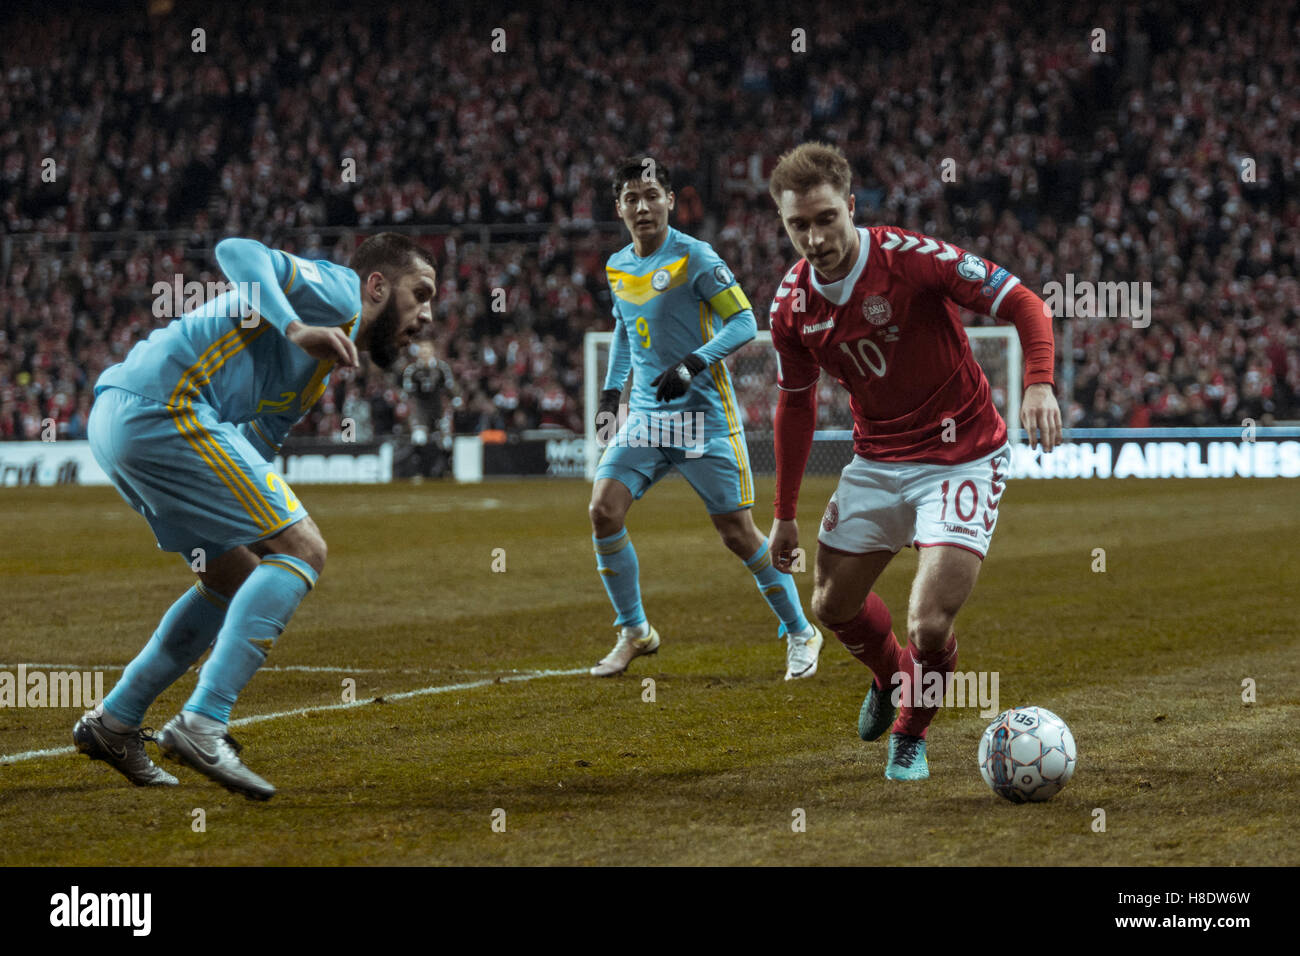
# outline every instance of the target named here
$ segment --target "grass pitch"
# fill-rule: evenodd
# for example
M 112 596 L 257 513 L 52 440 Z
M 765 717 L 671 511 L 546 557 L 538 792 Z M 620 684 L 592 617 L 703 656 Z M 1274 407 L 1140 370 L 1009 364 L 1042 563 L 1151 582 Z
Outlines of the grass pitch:
M 1194 864 L 1300 864 L 1300 767 L 1293 735 L 1300 722 L 1296 625 L 1300 522 L 1292 480 L 1011 482 L 982 580 L 957 622 L 963 670 L 998 671 L 1001 705 L 1042 704 L 1070 723 L 1081 755 L 1073 782 L 1049 803 L 1016 807 L 992 795 L 979 776 L 974 752 L 986 721 L 975 708 L 942 710 L 931 730 L 929 782 L 900 785 L 883 779 L 886 742 L 861 743 L 854 726 L 869 674 L 829 635 L 816 678 L 787 683 L 775 622 L 741 563 L 725 551 L 686 482 L 670 478 L 633 507 L 628 524 L 641 561 L 644 602 L 664 646 L 616 680 L 532 673 L 590 666 L 613 644 L 612 614 L 595 570 L 585 510 L 589 487 L 577 481 L 297 488 L 331 545 L 325 574 L 237 705 L 236 718 L 340 705 L 348 677 L 362 706 L 285 715 L 236 729 L 247 763 L 281 790 L 269 804 L 250 803 L 173 764 L 182 786 L 148 791 L 73 752 L 0 764 L 0 864 L 295 864 Z M 109 489 L 3 489 L 7 528 L 0 550 L 0 665 L 105 665 L 109 689 L 191 576 L 177 557 L 157 552 L 147 526 Z M 0 710 L 0 755 L 69 746 L 74 709 Z M 916 554 L 904 551 L 878 585 L 902 632 Z M 806 480 L 800 526 L 810 547 L 832 480 Z M 194 687 L 193 671 L 151 709 L 147 722 L 161 727 Z M 812 562 L 798 580 L 806 603 L 812 587 Z M 1254 680 L 1256 703 L 1242 702 L 1245 679 Z M 1105 550 L 1105 573 L 1092 571 L 1098 547 Z M 770 502 L 771 482 L 759 483 L 759 502 Z M 401 692 L 460 686 L 404 698 Z

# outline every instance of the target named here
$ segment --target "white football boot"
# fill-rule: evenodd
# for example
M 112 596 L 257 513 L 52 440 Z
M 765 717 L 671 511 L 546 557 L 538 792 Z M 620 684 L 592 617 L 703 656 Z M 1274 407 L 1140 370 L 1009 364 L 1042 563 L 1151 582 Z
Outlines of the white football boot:
M 817 670 L 819 657 L 824 641 L 820 631 L 810 623 L 808 629 L 799 635 L 786 633 L 787 649 L 787 669 L 784 680 L 800 679 L 814 676 Z
M 656 630 L 646 624 L 639 628 L 622 627 L 617 641 L 613 649 L 596 665 L 590 669 L 591 676 L 608 677 L 623 673 L 631 661 L 637 657 L 657 653 L 660 643 L 660 638 Z

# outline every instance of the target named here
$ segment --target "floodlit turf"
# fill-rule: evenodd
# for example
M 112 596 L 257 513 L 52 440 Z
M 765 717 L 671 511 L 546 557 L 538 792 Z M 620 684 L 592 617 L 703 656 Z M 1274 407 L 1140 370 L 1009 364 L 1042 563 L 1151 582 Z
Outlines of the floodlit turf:
M 166 791 L 135 789 L 106 767 L 71 753 L 0 765 L 0 864 L 1300 864 L 1296 592 L 1300 571 L 1297 483 L 1281 480 L 1012 482 L 977 591 L 957 621 L 962 670 L 998 671 L 1001 706 L 1038 703 L 1060 714 L 1074 731 L 1080 754 L 1075 780 L 1048 804 L 1015 806 L 993 795 L 981 780 L 974 755 L 985 720 L 973 709 L 942 711 L 931 731 L 929 782 L 904 784 L 883 779 L 886 743 L 858 741 L 855 718 L 869 676 L 830 635 L 815 679 L 786 683 L 775 623 L 740 562 L 725 551 L 685 481 L 669 479 L 633 508 L 629 525 L 641 562 L 645 604 L 664 646 L 616 680 L 556 675 L 392 700 L 400 692 L 591 665 L 613 644 L 612 614 L 595 570 L 580 481 L 297 488 L 331 545 L 325 573 L 267 662 L 238 703 L 236 718 L 341 703 L 344 678 L 354 677 L 358 701 L 386 694 L 386 702 L 274 719 L 235 729 L 248 764 L 281 789 L 269 804 L 247 802 L 172 764 L 183 785 Z M 146 524 L 109 489 L 2 489 L 6 528 L 0 547 L 0 663 L 111 665 L 106 686 L 149 636 L 163 610 L 193 580 L 177 557 L 156 552 Z M 73 709 L 0 710 L 0 755 L 70 745 Z M 901 632 L 916 555 L 905 550 L 879 585 Z M 811 546 L 832 481 L 807 480 L 801 528 Z M 149 722 L 161 727 L 194 685 L 192 671 L 150 711 Z M 759 482 L 760 528 L 770 525 L 770 482 Z M 1255 680 L 1257 703 L 1242 703 L 1244 679 Z M 1105 574 L 1092 571 L 1096 548 L 1105 549 Z M 195 809 L 203 809 L 207 832 L 194 832 Z M 492 571 L 496 548 L 504 550 L 505 572 Z M 812 560 L 799 587 L 811 593 Z

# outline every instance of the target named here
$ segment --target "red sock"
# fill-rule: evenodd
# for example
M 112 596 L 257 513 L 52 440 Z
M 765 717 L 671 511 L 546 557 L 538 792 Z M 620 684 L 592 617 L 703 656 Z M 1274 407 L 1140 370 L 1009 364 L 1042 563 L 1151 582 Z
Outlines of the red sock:
M 899 656 L 899 669 L 910 678 L 903 686 L 902 706 L 890 732 L 925 737 L 929 725 L 939 708 L 913 705 L 912 700 L 920 697 L 928 685 L 925 678 L 928 673 L 948 674 L 955 671 L 958 655 L 955 634 L 950 634 L 947 644 L 941 650 L 921 652 L 909 641 Z M 919 667 L 920 684 L 916 679 Z
M 871 669 L 878 687 L 888 689 L 891 676 L 898 670 L 900 649 L 897 639 L 891 629 L 892 620 L 889 610 L 881 598 L 872 591 L 855 619 L 833 629 L 839 640 L 854 657 Z

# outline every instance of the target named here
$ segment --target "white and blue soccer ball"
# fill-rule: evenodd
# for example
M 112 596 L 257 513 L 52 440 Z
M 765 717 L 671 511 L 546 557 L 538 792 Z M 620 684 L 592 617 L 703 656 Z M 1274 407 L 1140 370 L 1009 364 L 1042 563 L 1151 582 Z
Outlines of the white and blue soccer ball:
M 1076 745 L 1068 726 L 1055 714 L 1041 707 L 1029 706 L 1010 709 L 999 714 L 986 729 L 980 741 L 978 753 L 981 776 L 994 792 L 1015 803 L 1046 801 L 1059 792 L 1071 779 L 1077 763 Z

